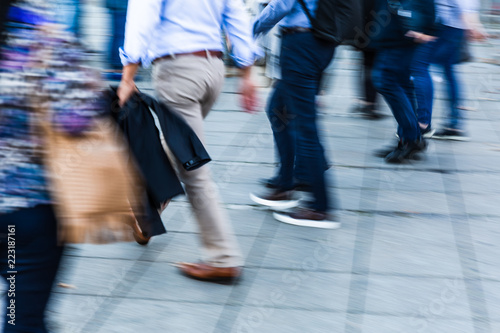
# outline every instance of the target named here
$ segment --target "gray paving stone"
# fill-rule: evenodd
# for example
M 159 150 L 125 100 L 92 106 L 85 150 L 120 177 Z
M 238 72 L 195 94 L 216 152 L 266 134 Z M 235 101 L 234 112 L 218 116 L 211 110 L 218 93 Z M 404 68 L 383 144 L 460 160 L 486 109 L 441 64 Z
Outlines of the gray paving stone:
M 305 332 L 316 333 L 342 332 L 344 327 L 344 315 L 336 313 L 312 311 L 284 310 L 272 306 L 277 303 L 281 299 L 277 298 L 276 302 L 269 302 L 270 307 L 258 307 L 250 306 L 242 307 L 239 311 L 239 315 L 231 332 L 234 333 L 273 333 L 278 332 L 301 333 Z
M 353 251 L 355 236 L 352 228 L 341 228 L 337 230 L 326 230 L 316 229 L 310 230 L 307 228 L 295 227 L 293 235 L 291 231 L 285 237 L 282 232 L 282 228 L 278 229 L 279 236 L 272 239 L 267 253 L 262 261 L 262 267 L 269 268 L 294 269 L 301 271 L 322 271 L 327 270 L 345 273 L 350 273 L 352 268 Z M 275 220 L 274 223 L 280 223 Z M 283 223 L 281 226 L 286 227 Z
M 486 300 L 489 317 L 493 320 L 500 321 L 500 282 L 488 281 L 482 281 L 482 287 L 483 285 Z
M 483 277 L 500 281 L 500 275 L 498 271 L 498 266 L 500 255 L 500 249 L 498 246 L 498 241 L 500 234 L 500 226 L 498 222 L 500 218 L 496 217 L 477 217 L 469 216 L 469 224 L 477 263 L 479 270 L 479 274 Z
M 368 315 L 364 315 L 362 324 L 358 327 L 355 323 L 351 324 L 354 327 L 361 328 L 363 333 L 376 333 L 380 332 L 389 333 L 420 333 L 418 332 L 435 333 L 454 332 L 461 333 L 470 333 L 474 332 L 474 327 L 472 321 L 465 318 L 458 320 L 443 320 L 434 316 L 420 317 L 416 316 L 412 317 L 378 316 Z
M 98 320 L 90 322 L 86 328 L 86 332 L 105 333 L 163 332 L 192 332 L 209 333 L 213 332 L 219 316 L 222 311 L 222 306 L 211 304 L 198 304 L 194 312 L 192 303 L 186 303 L 139 299 L 122 298 L 116 299 L 114 304 L 107 308 L 101 309 L 102 315 L 97 317 Z M 68 315 L 60 314 L 55 317 L 60 328 L 55 332 L 66 333 L 73 333 L 82 332 L 80 329 L 84 326 L 79 322 L 73 322 L 76 316 L 74 314 Z M 85 302 L 85 299 L 75 300 L 62 300 L 58 306 L 63 312 L 69 312 L 71 308 L 78 301 Z M 80 318 L 85 319 L 82 315 Z
M 438 319 L 456 319 L 471 318 L 470 309 L 464 282 L 460 279 L 417 278 L 413 277 L 370 275 L 369 280 L 365 311 L 369 314 L 391 314 L 397 316 L 432 316 Z
M 340 311 L 346 308 L 350 275 L 337 273 L 326 273 L 310 271 L 278 270 L 264 269 L 260 269 L 256 278 L 257 283 L 253 284 L 249 292 L 246 302 L 252 303 L 265 301 L 272 297 L 272 293 L 275 292 L 282 294 L 286 301 L 281 306 L 282 308 L 301 309 L 310 311 L 321 310 L 336 310 Z
M 76 289 L 56 286 L 54 291 L 61 293 L 85 295 L 111 296 L 116 288 L 134 274 L 139 274 L 147 267 L 146 263 L 129 260 L 80 257 L 75 260 L 72 258 L 65 258 L 63 269 L 60 271 L 56 281 L 74 286 Z
M 493 194 L 483 193 L 464 193 L 463 195 L 465 203 L 465 208 L 466 212 L 470 214 L 485 215 L 499 215 L 497 195 Z
M 410 217 L 378 216 L 374 218 L 375 228 L 374 238 L 371 251 L 370 272 L 375 274 L 437 276 L 463 278 L 462 269 L 450 221 L 446 218 L 437 218 L 431 219 L 415 215 Z

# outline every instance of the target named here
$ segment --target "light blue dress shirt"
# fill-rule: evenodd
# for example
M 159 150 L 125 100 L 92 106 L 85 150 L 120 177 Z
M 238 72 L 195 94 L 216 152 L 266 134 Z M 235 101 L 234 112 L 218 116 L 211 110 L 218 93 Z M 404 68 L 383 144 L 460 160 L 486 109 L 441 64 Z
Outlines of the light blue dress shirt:
M 279 22 L 279 26 L 288 28 L 293 27 L 298 27 L 311 28 L 311 25 L 303 9 L 303 8 L 297 0 L 272 0 L 261 13 L 255 21 L 253 28 L 253 32 L 255 36 L 262 33 L 266 33 Z M 317 5 L 317 0 L 304 0 L 307 7 L 313 16 Z
M 435 0 L 437 21 L 443 25 L 455 28 L 462 29 L 466 29 L 467 27 L 465 22 L 463 19 L 463 14 L 467 13 L 476 12 L 479 8 L 479 0 Z
M 123 65 L 141 62 L 144 67 L 148 67 L 153 60 L 161 56 L 205 50 L 224 51 L 223 41 L 221 37 L 221 28 L 225 29 L 233 48 L 233 57 L 238 66 L 243 67 L 252 65 L 258 52 L 251 34 L 251 25 L 242 0 L 129 0 L 128 7 L 124 46 L 120 50 L 120 56 Z

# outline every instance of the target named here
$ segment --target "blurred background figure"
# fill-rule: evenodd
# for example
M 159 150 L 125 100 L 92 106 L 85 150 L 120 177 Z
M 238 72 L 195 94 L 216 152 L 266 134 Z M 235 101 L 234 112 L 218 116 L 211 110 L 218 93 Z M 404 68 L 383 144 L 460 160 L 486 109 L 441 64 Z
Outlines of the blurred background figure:
M 110 14 L 111 23 L 110 38 L 108 44 L 107 56 L 109 67 L 108 71 L 104 71 L 105 77 L 110 80 L 121 80 L 121 74 L 122 66 L 119 53 L 119 48 L 123 46 L 125 33 L 125 28 L 128 0 L 106 0 L 106 6 Z
M 411 81 L 410 66 L 418 44 L 432 41 L 433 37 L 429 35 L 432 31 L 435 19 L 434 0 L 411 1 L 409 5 L 404 7 L 398 1 L 376 0 L 375 5 L 375 11 L 378 17 L 387 17 L 387 24 L 382 24 L 374 20 L 372 24 L 377 24 L 381 32 L 373 37 L 377 50 L 375 64 L 372 74 L 374 84 L 380 94 L 384 97 L 392 112 L 398 124 L 398 134 L 400 139 L 396 147 L 386 150 L 382 150 L 376 153 L 377 156 L 384 157 L 387 163 L 401 163 L 426 149 L 426 144 L 421 135 L 414 107 L 414 91 Z
M 358 105 L 354 108 L 354 112 L 359 113 L 368 119 L 372 119 L 374 120 L 382 118 L 383 116 L 377 109 L 377 104 L 378 94 L 372 79 L 372 71 L 375 61 L 376 55 L 376 51 L 373 45 L 373 37 L 374 31 L 370 30 L 373 29 L 369 23 L 375 19 L 373 16 L 375 4 L 373 0 L 363 0 L 363 30 L 357 41 L 356 39 L 354 46 L 361 51 L 363 60 L 361 70 L 361 97 L 358 102 Z
M 81 16 L 81 0 L 56 0 L 54 3 L 54 7 L 58 16 L 58 22 L 64 25 L 68 31 L 72 33 L 76 36 L 80 36 L 81 30 L 80 22 Z M 127 0 L 122 0 L 125 2 Z
M 52 4 L 42 0 L 1 1 L 0 89 L 0 271 L 2 276 L 15 291 L 7 293 L 8 316 L 4 316 L 3 332 L 46 332 L 44 314 L 62 255 L 64 240 L 59 236 L 67 234 L 59 218 L 60 206 L 55 204 L 55 197 L 61 198 L 65 195 L 54 190 L 54 180 L 62 175 L 79 176 L 77 165 L 85 164 L 86 159 L 70 154 L 79 149 L 74 143 L 62 157 L 67 161 L 76 159 L 75 165 L 60 163 L 57 170 L 48 166 L 54 166 L 48 132 L 66 137 L 69 142 L 81 142 L 76 139 L 84 137 L 103 110 L 101 95 L 102 86 L 98 73 L 82 67 L 81 63 L 87 56 L 76 42 L 73 34 L 65 30 L 65 26 L 58 24 Z M 130 219 L 130 202 L 125 198 L 126 207 L 121 216 Z M 74 230 L 82 230 L 87 224 L 79 220 Z M 130 233 L 130 227 L 120 222 L 120 226 Z M 79 197 L 71 203 L 80 204 L 83 198 Z M 105 185 L 101 183 L 96 185 L 101 191 Z M 76 237 L 79 231 L 69 233 Z M 90 185 L 85 182 L 84 191 Z M 109 171 L 109 160 L 105 164 Z M 96 229 L 94 224 L 87 227 Z
M 465 141 L 469 139 L 463 127 L 463 116 L 460 108 L 461 96 L 461 84 L 455 72 L 455 65 L 461 61 L 462 52 L 467 44 L 467 39 L 483 39 L 485 35 L 478 19 L 479 0 L 436 0 L 436 40 L 429 43 L 420 45 L 417 49 L 412 66 L 412 73 L 418 105 L 417 112 L 419 125 L 424 137 Z M 428 70 L 430 64 L 435 64 L 442 68 L 446 79 L 449 104 L 448 118 L 442 129 L 435 133 L 431 125 L 434 94 L 433 81 Z

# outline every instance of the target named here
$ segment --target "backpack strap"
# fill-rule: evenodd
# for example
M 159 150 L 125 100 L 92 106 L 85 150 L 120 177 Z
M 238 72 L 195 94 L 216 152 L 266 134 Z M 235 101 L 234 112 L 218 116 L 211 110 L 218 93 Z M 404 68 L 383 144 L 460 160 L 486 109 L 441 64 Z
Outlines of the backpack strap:
M 305 13 L 309 20 L 310 24 L 314 27 L 315 23 L 315 19 L 313 18 L 311 13 L 307 7 L 304 1 L 305 0 L 297 0 L 303 9 Z

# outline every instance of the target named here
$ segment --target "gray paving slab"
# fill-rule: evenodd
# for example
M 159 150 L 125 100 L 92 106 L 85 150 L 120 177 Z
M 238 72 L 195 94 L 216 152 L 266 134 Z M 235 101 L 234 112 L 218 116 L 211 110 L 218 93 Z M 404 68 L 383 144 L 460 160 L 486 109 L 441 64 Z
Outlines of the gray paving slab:
M 344 326 L 345 319 L 343 314 L 321 311 L 309 311 L 285 310 L 277 308 L 269 307 L 246 306 L 239 309 L 239 315 L 232 330 L 229 332 L 236 333 L 270 333 L 286 331 L 292 333 L 298 333 L 309 332 L 314 333 L 337 332 L 341 332 Z M 278 300 L 270 304 L 277 304 L 280 298 L 276 298 Z
M 463 277 L 459 256 L 451 224 L 447 218 L 430 218 L 414 215 L 410 216 L 378 216 L 374 218 L 375 228 L 374 238 L 371 252 L 370 273 L 377 274 L 412 276 L 420 276 L 458 278 Z
M 500 254 L 500 250 L 498 246 L 498 241 L 500 233 L 500 226 L 498 222 L 500 218 L 496 217 L 477 217 L 469 216 L 470 229 L 477 258 L 477 264 L 479 268 L 479 274 L 483 277 L 500 281 L 500 276 L 498 269 Z
M 466 287 L 463 281 L 457 278 L 452 278 L 448 279 L 395 276 L 370 275 L 365 309 L 368 314 L 403 316 L 414 316 L 438 313 L 437 318 L 444 319 L 454 319 L 471 318 L 470 308 L 468 303 Z M 439 311 L 435 311 L 434 307 L 439 307 Z
M 416 333 L 420 332 L 433 333 L 451 332 L 464 333 L 474 332 L 473 322 L 464 318 L 460 320 L 444 320 L 434 315 L 428 315 L 424 317 L 412 316 L 401 317 L 385 316 L 363 315 L 363 325 L 352 325 L 356 329 L 360 329 L 364 333 L 376 333 L 380 332 L 393 333 Z M 436 309 L 438 314 L 441 310 L 437 304 Z
M 339 311 L 345 308 L 347 304 L 348 288 L 350 278 L 350 274 L 317 272 L 318 271 L 292 270 L 259 269 L 256 279 L 259 283 L 254 284 L 251 288 L 246 301 L 250 303 L 261 301 L 271 297 L 273 292 L 281 293 L 284 300 L 279 307 L 285 309 L 302 309 L 307 311 L 324 310 L 335 310 Z
M 491 319 L 496 321 L 500 321 L 500 282 L 494 281 L 483 281 L 482 284 L 484 288 L 485 292 L 485 296 L 487 304 L 488 314 Z

